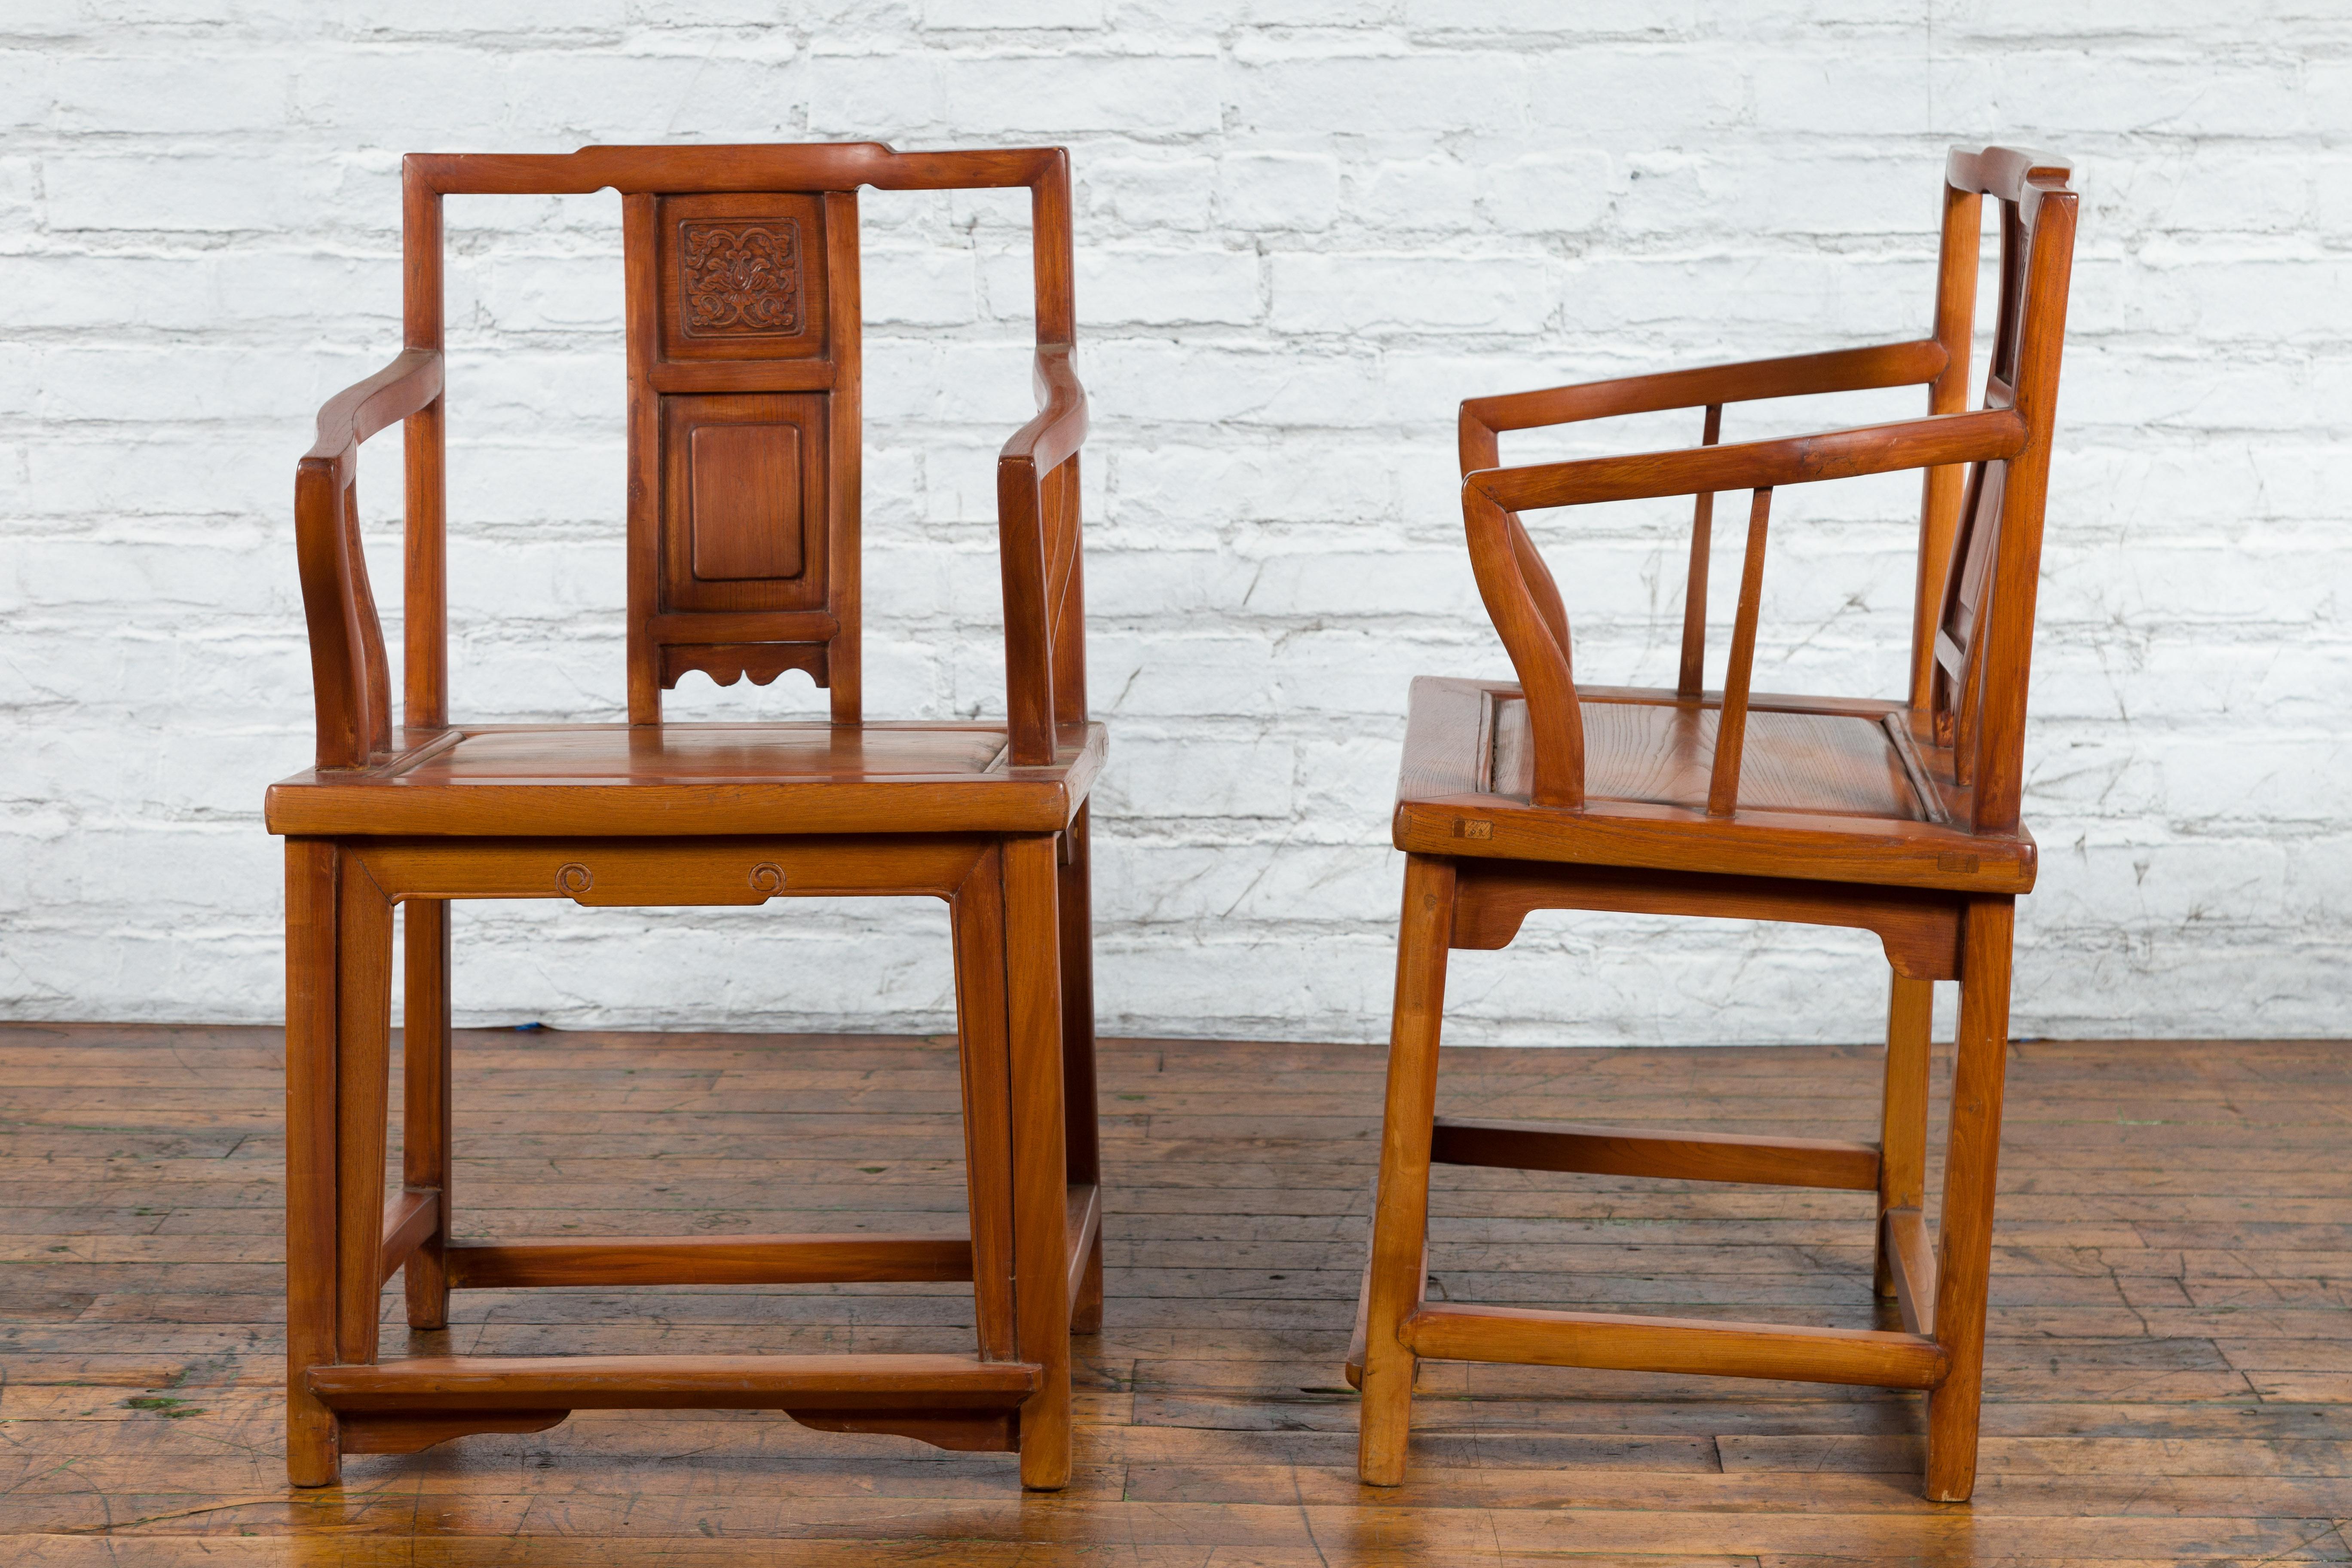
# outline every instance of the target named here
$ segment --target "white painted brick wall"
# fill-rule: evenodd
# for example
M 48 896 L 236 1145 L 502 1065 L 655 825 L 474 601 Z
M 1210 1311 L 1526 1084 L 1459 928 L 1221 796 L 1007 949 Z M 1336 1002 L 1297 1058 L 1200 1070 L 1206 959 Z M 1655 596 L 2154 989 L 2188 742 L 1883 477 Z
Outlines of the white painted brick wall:
M 1543 0 L 455 0 L 333 7 L 292 0 L 8 0 L 0 34 L 0 1016 L 267 1021 L 280 1010 L 278 858 L 257 815 L 262 787 L 309 752 L 309 686 L 290 541 L 290 476 L 315 405 L 396 344 L 396 155 L 406 150 L 563 150 L 588 141 L 886 139 L 906 147 L 1066 141 L 1076 166 L 1083 364 L 1097 412 L 1087 471 L 1094 692 L 1115 742 L 1097 805 L 1101 1019 L 1113 1031 L 1377 1039 L 1384 1030 L 1398 867 L 1385 833 L 1408 678 L 1507 671 L 1465 569 L 1454 498 L 1452 411 L 1470 393 L 1918 333 L 1926 326 L 1939 161 L 1950 142 L 2014 140 L 2073 154 L 2086 197 L 2050 529 L 2029 805 L 2046 867 L 2021 925 L 2021 1035 L 2334 1035 L 2352 937 L 2352 29 L 2340 7 L 2249 5 Z M 483 720 L 615 716 L 622 701 L 619 266 L 614 197 L 453 203 L 454 607 L 460 713 Z M 1026 411 L 1027 256 L 1014 196 L 868 197 L 870 691 L 877 716 L 998 711 L 991 454 Z M 942 1027 L 950 992 L 941 911 L 879 902 L 710 912 L 474 905 L 460 914 L 460 1010 L 467 1019 L 732 1027 Z M 1457 958 L 1454 1038 L 1534 1042 L 1857 1039 L 1876 1032 L 1883 985 L 1868 939 L 1838 932 L 1542 915 L 1511 953 Z M 1912 480 L 1784 491 L 1759 681 L 1891 693 L 1903 662 Z M 1593 679 L 1670 677 L 1685 512 L 1662 504 L 1543 522 Z M 396 616 L 396 437 L 370 450 L 362 478 L 381 593 Z M 1915 410 L 1906 393 L 1731 414 L 1733 436 Z M 796 676 L 764 691 L 684 689 L 680 714 L 814 712 L 821 700 Z M 1687 442 L 1695 416 L 1601 432 L 1618 446 Z M 1514 455 L 1600 449 L 1575 433 L 1516 438 Z

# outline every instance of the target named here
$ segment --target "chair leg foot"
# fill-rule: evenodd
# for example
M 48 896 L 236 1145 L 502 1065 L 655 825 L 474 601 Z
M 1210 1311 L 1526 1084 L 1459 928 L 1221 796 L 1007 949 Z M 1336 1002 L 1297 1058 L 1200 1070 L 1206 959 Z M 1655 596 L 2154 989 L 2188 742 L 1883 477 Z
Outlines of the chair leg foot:
M 1019 1465 L 1021 1483 L 1025 1491 L 1059 1491 L 1067 1486 L 1072 1466 L 1072 1447 L 1066 1384 L 1062 1390 L 1060 1413 L 1024 1411 Z M 1033 1422 L 1032 1414 L 1042 1414 L 1045 1419 Z
M 340 1485 L 340 1446 L 332 1415 L 316 1406 L 297 1394 L 289 1397 L 287 1446 L 288 1481 L 294 1487 L 307 1489 Z
M 1970 1499 L 1976 1476 L 1980 1410 L 1980 1383 L 1971 1379 L 1965 1388 L 1949 1387 L 1929 1394 L 1927 1447 L 1923 1494 L 1930 1501 L 1964 1502 Z
M 1412 1385 L 1417 1373 L 1417 1360 L 1412 1353 L 1393 1345 L 1387 1352 L 1373 1352 L 1368 1343 L 1362 1383 L 1358 1475 L 1363 1484 L 1381 1487 L 1400 1487 L 1406 1478 Z

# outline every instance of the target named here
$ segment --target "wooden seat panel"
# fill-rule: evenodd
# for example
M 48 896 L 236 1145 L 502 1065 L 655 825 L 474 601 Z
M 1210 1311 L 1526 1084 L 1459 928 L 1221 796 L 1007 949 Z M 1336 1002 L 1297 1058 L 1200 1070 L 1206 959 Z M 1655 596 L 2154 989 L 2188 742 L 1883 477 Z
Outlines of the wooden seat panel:
M 1003 727 L 809 723 L 624 726 L 620 725 L 465 729 L 457 742 L 423 752 L 406 765 L 387 770 L 387 773 L 418 784 L 492 785 L 531 782 L 636 784 L 669 784 L 753 779 L 864 781 L 885 778 L 963 778 L 1001 773 L 1007 735 Z
M 1884 721 L 1862 714 L 1757 708 L 1748 719 L 1740 810 L 1800 812 L 1923 821 L 1931 818 Z M 1720 710 L 1676 701 L 1672 692 L 1661 691 L 1647 699 L 1581 701 L 1589 797 L 1706 810 Z M 1492 777 L 1494 792 L 1525 800 L 1530 796 L 1533 759 L 1526 702 L 1517 695 L 1502 694 L 1494 702 Z
M 1410 853 L 1679 869 L 1740 875 L 2007 893 L 2032 889 L 2039 855 L 2031 833 L 1971 834 L 1952 821 L 1950 792 L 1903 742 L 1907 715 L 1900 703 L 1759 695 L 1748 716 L 1748 766 L 1754 793 L 1731 817 L 1709 817 L 1705 807 L 1713 710 L 1675 709 L 1672 693 L 1618 688 L 1588 689 L 1582 699 L 1591 794 L 1574 810 L 1530 804 L 1524 702 L 1513 683 L 1424 677 L 1413 681 L 1392 843 Z
M 265 816 L 271 832 L 320 837 L 791 834 L 1059 832 L 1074 821 L 1102 763 L 1106 742 L 1101 725 L 1088 725 L 1080 746 L 1064 746 L 1052 764 L 1011 765 L 1003 726 L 812 723 L 760 725 L 472 727 L 416 735 L 383 763 L 364 771 L 313 770 L 280 781 L 268 792 Z

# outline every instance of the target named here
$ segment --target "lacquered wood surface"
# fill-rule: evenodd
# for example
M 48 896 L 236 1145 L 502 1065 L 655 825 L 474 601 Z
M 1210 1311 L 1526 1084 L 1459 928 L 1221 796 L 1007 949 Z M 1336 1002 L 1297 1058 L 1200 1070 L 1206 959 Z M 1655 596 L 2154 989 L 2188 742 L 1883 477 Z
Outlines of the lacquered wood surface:
M 289 845 L 289 907 L 307 920 L 289 940 L 288 1231 L 288 1476 L 296 1486 L 335 1485 L 345 1455 L 405 1453 L 478 1434 L 546 1430 L 577 1408 L 769 1407 L 825 1432 L 890 1432 L 960 1451 L 1020 1450 L 1023 1485 L 1054 1489 L 1069 1477 L 1070 1328 L 1075 1305 L 1093 1295 L 1099 1191 L 1090 1154 L 1082 1176 L 1063 1153 L 1069 1123 L 1095 1106 L 1064 1100 L 1072 1084 L 1093 1085 L 1091 1021 L 1069 1018 L 1062 980 L 1064 862 L 1082 879 L 1084 825 L 1065 835 L 882 834 L 752 837 L 293 838 Z M 969 1216 L 966 1237 L 751 1236 L 720 1247 L 678 1238 L 528 1241 L 483 1247 L 452 1238 L 452 1209 L 438 1190 L 388 1194 L 385 1174 L 393 910 L 401 900 L 553 898 L 612 906 L 759 904 L 777 896 L 933 896 L 947 900 L 955 943 L 960 1054 L 965 1066 Z M 954 1363 L 887 1352 L 758 1361 L 676 1352 L 615 1358 L 382 1357 L 376 1310 L 383 1282 L 414 1260 L 426 1271 L 405 1294 L 412 1330 L 446 1325 L 450 1289 L 757 1282 L 970 1281 L 978 1320 L 977 1359 Z M 403 1065 L 410 1084 L 446 1071 L 446 989 L 427 1000 L 424 1058 Z M 418 1130 L 446 1191 L 448 1085 L 425 1097 L 441 1110 Z M 969 1370 L 1017 1367 L 1023 1381 L 976 1402 Z M 446 952 L 428 948 L 410 981 L 446 974 Z M 306 997 L 329 988 L 332 1009 L 312 1008 Z
M 1922 820 L 1927 814 L 1884 723 L 1860 715 L 1765 710 L 1746 714 L 1738 809 Z M 1672 693 L 1660 692 L 1652 702 L 1582 701 L 1589 801 L 1617 800 L 1707 810 L 1721 709 L 1675 701 Z M 1494 703 L 1492 780 L 1495 793 L 1526 800 L 1531 788 L 1532 758 L 1525 700 L 1504 694 Z
M 270 787 L 264 817 L 272 833 L 307 835 L 522 835 L 564 833 L 655 836 L 773 833 L 1055 832 L 1066 828 L 1081 811 L 1106 754 L 1103 727 L 1088 725 L 1054 763 L 1010 766 L 1002 727 L 785 725 L 488 727 L 425 735 L 365 773 L 305 771 Z
M 629 392 L 627 673 L 631 722 L 658 722 L 662 691 L 696 669 L 724 684 L 802 669 L 830 691 L 836 723 L 861 720 L 862 335 L 856 190 L 1027 187 L 1031 194 L 1038 414 L 1006 440 L 998 464 L 1011 752 L 1022 765 L 1049 765 L 1084 727 L 1083 623 L 1074 583 L 1079 522 L 1074 459 L 1087 430 L 1087 399 L 1070 362 L 1076 337 L 1068 157 L 1060 148 L 909 153 L 861 144 L 592 147 L 569 154 L 413 154 L 403 161 L 404 353 L 320 409 L 318 442 L 297 468 L 296 542 L 311 647 L 320 771 L 366 767 L 394 745 L 388 663 L 357 527 L 356 449 L 391 422 L 405 419 L 405 723 L 433 728 L 447 721 L 444 205 L 449 194 L 618 190 L 623 195 Z
M 1486 471 L 1466 481 L 1493 502 L 1513 511 L 1546 508 L 1815 482 L 1896 470 L 2005 459 L 2024 449 L 2027 432 L 2012 410 L 1993 409 L 1792 437 Z
M 1404 1325 L 1404 1338 L 1416 1352 L 1432 1358 L 1727 1377 L 1748 1377 L 1929 1390 L 1945 1379 L 1947 1361 L 1934 1342 L 1912 1333 L 1643 1316 L 1427 1302 Z
M 1762 921 L 1864 930 L 1879 937 L 1890 968 L 1903 984 L 1957 979 L 1962 967 L 1961 915 L 1950 897 L 1932 890 L 1820 880 L 1481 858 L 1457 859 L 1451 936 L 1453 947 L 1492 950 L 1507 947 L 1516 939 L 1527 916 L 1538 910 L 1563 909 Z
M 894 777 L 952 777 L 989 773 L 1006 750 L 1003 726 L 865 725 L 729 723 L 650 726 L 606 725 L 518 729 L 467 728 L 452 744 L 432 748 L 410 762 L 387 764 L 382 775 L 422 784 L 492 784 L 506 781 L 557 780 L 657 784 L 798 778 L 855 782 Z
M 1354 1480 L 1357 1398 L 1337 1373 L 1356 1308 L 1384 1064 L 1364 1047 L 1107 1040 L 1101 1058 L 1109 1305 L 1103 1334 L 1078 1342 L 1075 1468 L 1066 1491 L 1022 1497 L 1010 1454 L 947 1452 L 906 1438 L 820 1433 L 761 1412 L 583 1412 L 541 1433 L 475 1436 L 415 1455 L 349 1458 L 341 1489 L 295 1491 L 281 1475 L 281 1052 L 272 1029 L 0 1026 L 0 1562 L 34 1567 L 608 1568 L 976 1563 L 984 1568 L 1371 1568 L 2109 1564 L 2299 1563 L 2340 1559 L 2352 1498 L 2352 1206 L 2340 1146 L 2352 1100 L 2352 1047 L 2341 1042 L 2027 1042 L 2012 1046 L 1979 1483 L 1966 1510 L 1918 1498 L 1922 1397 L 1881 1389 L 1425 1362 L 1408 1485 L 1372 1491 Z M 464 1236 L 661 1235 L 954 1228 L 962 1223 L 957 1055 L 941 1041 L 461 1030 L 455 1040 L 457 1190 Z M 1433 1193 L 1432 1294 L 1471 1302 L 1898 1329 L 1872 1292 L 1871 1194 L 1441 1168 Z M 971 1301 L 961 1285 L 459 1293 L 447 1332 L 407 1332 L 397 1287 L 382 1298 L 391 1349 L 496 1355 L 970 1350 Z M 1445 1050 L 1438 1108 L 1448 1114 L 1875 1137 L 1880 1049 Z M 1942 1124 L 1949 1047 L 1938 1047 L 1933 1118 Z M 1857 1013 L 1877 994 L 1857 968 Z
M 297 467 L 296 547 L 312 657 L 317 765 L 268 791 L 266 822 L 288 841 L 288 1475 L 305 1487 L 333 1484 L 343 1454 L 406 1453 L 477 1432 L 544 1430 L 576 1405 L 730 1404 L 747 1369 L 695 1354 L 521 1367 L 447 1358 L 379 1365 L 375 1289 L 401 1271 L 411 1329 L 441 1328 L 451 1288 L 958 1279 L 972 1286 L 978 1367 L 1024 1367 L 1019 1389 L 976 1407 L 954 1368 L 876 1354 L 772 1365 L 756 1377 L 798 1421 L 829 1432 L 891 1432 L 960 1450 L 1019 1449 L 1024 1486 L 1059 1488 L 1069 1477 L 1070 1329 L 1101 1321 L 1086 799 L 1104 751 L 1086 708 L 1081 503 L 1076 460 L 1087 419 L 1076 372 L 1069 159 L 1061 148 L 899 154 L 876 142 L 790 146 L 588 148 L 572 155 L 413 155 L 403 161 L 403 354 L 320 410 L 319 442 Z M 968 1228 L 926 1239 L 799 1235 L 720 1248 L 677 1237 L 643 1245 L 454 1248 L 449 1162 L 450 900 L 561 897 L 604 907 L 760 905 L 772 897 L 937 896 L 950 906 L 968 1121 Z M 627 388 L 626 724 L 451 728 L 447 708 L 444 196 L 554 192 L 621 192 Z M 1029 188 L 1039 413 L 1007 439 L 998 461 L 1007 721 L 1003 724 L 865 724 L 861 646 L 862 294 L 857 189 Z M 360 541 L 355 454 L 362 441 L 405 419 L 404 709 L 395 719 L 387 652 Z M 765 684 L 794 669 L 829 690 L 830 724 L 663 725 L 661 694 L 688 674 Z M 400 1193 L 383 1180 L 395 905 L 408 901 L 404 987 L 421 1047 L 404 1066 L 402 1112 L 416 1125 Z M 356 1397 L 377 1386 L 406 1390 L 394 1404 Z
M 1042 1370 L 1032 1364 L 949 1355 L 820 1353 L 793 1356 L 412 1356 L 380 1365 L 316 1368 L 308 1381 L 322 1401 L 337 1410 L 389 1412 L 565 1408 L 678 1409 L 875 1408 L 891 1405 L 1010 1407 L 1034 1393 Z
M 1722 1134 L 1696 1139 L 1678 1134 L 1589 1125 L 1440 1116 L 1435 1120 L 1431 1158 L 1436 1163 L 1699 1181 L 1757 1183 L 1845 1190 L 1875 1190 L 1880 1163 L 1877 1147 L 1850 1141 Z
M 971 1281 L 973 1274 L 970 1242 L 960 1236 L 855 1235 L 631 1237 L 618 1243 L 559 1237 L 519 1237 L 493 1242 L 452 1242 L 446 1258 L 452 1285 L 467 1289 L 593 1286 L 816 1283 L 896 1280 Z
M 1738 795 L 1739 718 L 1754 637 L 1764 517 L 1772 488 L 1916 468 L 1925 473 L 1908 686 L 1951 779 L 1973 789 L 1968 825 L 1980 834 L 2015 831 L 2042 519 L 2070 286 L 2076 203 L 2064 162 L 1995 146 L 1953 152 L 1947 163 L 1933 337 L 1907 343 L 1633 377 L 1465 402 L 1458 423 L 1465 531 L 1482 600 L 1524 689 L 1535 738 L 1531 798 L 1548 807 L 1580 809 L 1589 793 L 1570 623 L 1554 578 L 1517 517 L 1520 510 L 1684 494 L 1696 497 L 1691 605 L 1705 590 L 1695 541 L 1708 529 L 1714 491 L 1750 489 L 1753 510 L 1712 814 L 1729 815 Z M 1751 399 L 1919 383 L 1930 384 L 1923 419 L 1719 445 L 1721 406 Z M 1684 449 L 1503 467 L 1496 433 L 1674 406 L 1707 409 L 1700 444 Z M 1975 220 L 1984 195 L 1996 197 L 2000 216 L 1999 307 L 1980 407 L 1961 411 L 1981 236 Z M 1688 691 L 1699 658 L 1686 624 L 1681 685 Z M 1957 505 L 1961 468 L 1982 504 Z M 1951 667 L 1939 671 L 1933 655 L 1948 642 Z
M 1748 721 L 1759 731 L 1756 791 L 1775 805 L 1759 808 L 1743 785 L 1742 810 L 1727 819 L 1705 812 L 1713 710 L 1675 708 L 1671 691 L 1593 688 L 1579 702 L 1594 714 L 1587 743 L 1608 745 L 1609 783 L 1624 796 L 1595 796 L 1573 811 L 1528 803 L 1525 742 L 1513 735 L 1522 691 L 1513 684 L 1425 677 L 1413 681 L 1391 833 L 1396 847 L 1414 853 L 1548 861 L 1968 891 L 2021 893 L 2033 886 L 2039 854 L 2030 833 L 1974 834 L 1955 824 L 1967 795 L 1905 758 L 1905 712 L 1893 703 L 1755 694 Z M 1855 804 L 1890 805 L 1891 815 L 1856 814 Z M 1637 796 L 1672 793 L 1678 805 Z
M 1485 442 L 1496 433 L 1622 415 L 1720 405 L 1767 398 L 1925 384 L 1943 374 L 1952 363 L 1949 344 L 1938 340 L 1922 340 L 1618 378 L 1529 392 L 1474 397 L 1461 405 L 1461 431 L 1484 437 L 1475 446 L 1464 446 L 1465 471 L 1495 468 Z
M 1465 541 L 1483 604 L 1517 682 L 1415 681 L 1391 839 L 1407 856 L 1378 1204 L 1349 1377 L 1364 1391 L 1359 1479 L 1390 1487 L 1405 1481 L 1415 1357 L 1895 1384 L 1931 1393 L 1923 1496 L 1964 1502 L 1975 1483 L 1986 1297 L 2005 1062 L 2015 897 L 2032 887 L 2036 851 L 2017 814 L 2042 528 L 2074 247 L 2075 203 L 2063 163 L 1990 147 L 1948 158 L 1931 339 L 1465 401 L 1457 424 Z M 1596 910 L 1860 927 L 1881 936 L 1892 972 L 1881 1145 L 1835 1173 L 1875 1194 L 1874 1288 L 1896 1301 L 1910 1328 L 1878 1339 L 1662 1318 L 1621 1321 L 1429 1302 L 1422 1229 L 1432 1155 L 1484 1164 L 1676 1176 L 1760 1168 L 1757 1147 L 1654 1129 L 1630 1152 L 1588 1127 L 1503 1123 L 1432 1129 L 1448 948 L 1504 947 L 1537 909 Z M 1752 694 L 1774 489 L 1906 468 L 1924 470 L 1913 632 L 1902 703 Z M 1682 494 L 1695 497 L 1684 631 L 1675 690 L 1601 692 L 1578 683 L 1570 607 L 1519 511 Z M 1720 441 L 1727 403 L 1926 382 L 1925 418 L 1728 444 Z M 1499 432 L 1676 406 L 1705 408 L 1697 447 L 1504 467 Z M 1936 980 L 1960 984 L 1956 1098 L 1947 1135 L 1952 1173 L 1931 1267 L 1918 1231 L 1925 1036 Z M 1748 489 L 1749 518 L 1722 689 L 1704 691 L 1706 601 L 1715 492 Z M 1963 413 L 1984 195 L 2000 203 L 1999 311 L 1980 408 Z M 1819 1184 L 1836 1163 L 1816 1150 L 1787 1179 Z

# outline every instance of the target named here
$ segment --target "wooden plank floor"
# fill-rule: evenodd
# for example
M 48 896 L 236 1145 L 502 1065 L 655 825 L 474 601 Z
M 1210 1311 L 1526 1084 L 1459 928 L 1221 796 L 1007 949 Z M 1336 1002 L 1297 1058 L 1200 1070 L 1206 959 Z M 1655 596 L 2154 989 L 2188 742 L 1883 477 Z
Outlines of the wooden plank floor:
M 296 1494 L 281 1472 L 281 1084 L 277 1035 L 258 1028 L 0 1026 L 1 1560 L 13 1564 L 1061 1564 L 1263 1568 L 1333 1564 L 2267 1563 L 2352 1561 L 2352 1047 L 2342 1043 L 2026 1044 L 2014 1050 L 1995 1273 L 1982 1479 L 1971 1508 L 1918 1500 L 1918 1396 L 1859 1389 L 1455 1364 L 1425 1367 L 1408 1487 L 1370 1491 L 1352 1480 L 1355 1401 L 1340 1377 L 1363 1245 L 1383 1053 L 1370 1047 L 1126 1041 L 1104 1048 L 1110 1289 L 1105 1332 L 1083 1342 L 1077 1470 L 1066 1493 L 1024 1497 L 1010 1456 L 943 1454 L 901 1439 L 818 1434 L 760 1414 L 585 1413 L 542 1435 L 473 1437 L 415 1456 L 350 1459 L 342 1489 Z M 961 1206 L 953 1053 L 936 1040 L 473 1032 L 457 1046 L 461 1235 L 950 1228 Z M 1439 1173 L 1433 1297 L 1871 1325 L 1869 1196 L 1454 1169 Z M 446 1334 L 387 1333 L 387 1348 L 480 1352 L 965 1349 L 971 1311 L 959 1286 L 462 1293 Z M 1874 1135 L 1876 1051 L 1864 1048 L 1448 1052 L 1444 1110 L 1863 1138 Z

